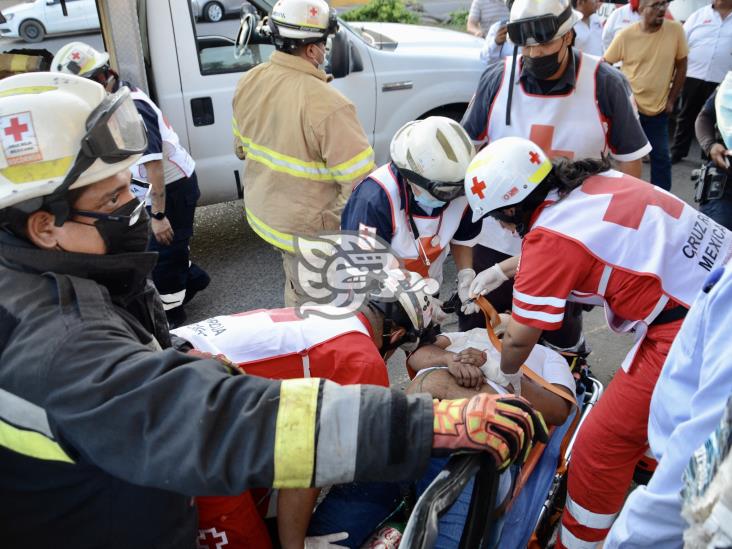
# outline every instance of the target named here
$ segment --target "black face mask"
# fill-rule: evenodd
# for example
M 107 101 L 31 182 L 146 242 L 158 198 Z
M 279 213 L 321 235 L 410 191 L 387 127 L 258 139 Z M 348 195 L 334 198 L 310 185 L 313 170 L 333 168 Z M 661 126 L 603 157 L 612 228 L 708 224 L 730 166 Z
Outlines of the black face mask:
M 552 76 L 560 69 L 561 63 L 559 59 L 559 51 L 545 56 L 531 58 L 529 57 L 522 57 L 523 64 L 522 66 L 523 70 L 538 80 L 545 80 Z
M 99 219 L 94 224 L 106 245 L 106 254 L 113 254 L 144 252 L 147 248 L 149 239 L 150 221 L 146 208 L 143 208 L 137 221 L 131 226 L 123 222 L 106 219 Z M 109 215 L 129 216 L 139 204 L 139 200 L 135 198 L 114 211 Z

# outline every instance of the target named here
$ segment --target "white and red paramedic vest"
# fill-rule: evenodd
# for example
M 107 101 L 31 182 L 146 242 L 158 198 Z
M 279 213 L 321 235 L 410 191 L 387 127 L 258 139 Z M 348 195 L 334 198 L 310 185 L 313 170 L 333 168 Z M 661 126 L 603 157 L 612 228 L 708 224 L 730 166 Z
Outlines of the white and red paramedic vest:
M 135 101 L 141 101 L 147 104 L 156 113 L 162 141 L 164 174 L 166 185 L 185 177 L 190 177 L 195 168 L 195 162 L 188 152 L 182 147 L 178 136 L 155 103 L 143 92 L 135 88 L 131 93 L 131 98 Z M 130 168 L 133 179 L 149 184 L 144 164 L 145 156 Z
M 532 226 L 532 230 L 540 228 L 557 233 L 576 242 L 605 265 L 598 288 L 595 293 L 572 292 L 568 300 L 604 306 L 609 326 L 616 332 L 626 332 L 635 328 L 639 340 L 622 366 L 627 369 L 638 345 L 645 335 L 648 325 L 662 312 L 670 298 L 687 307 L 691 305 L 710 272 L 724 263 L 732 251 L 732 233 L 671 194 L 659 188 L 616 171 L 611 170 L 590 178 L 564 198 L 544 208 Z M 623 319 L 616 316 L 606 303 L 604 296 L 611 273 L 615 268 L 642 276 L 653 276 L 658 279 L 663 290 L 652 312 L 644 319 Z M 551 193 L 547 200 L 557 200 L 557 193 Z
M 444 262 L 449 252 L 450 243 L 459 227 L 464 213 L 468 207 L 467 198 L 461 196 L 453 200 L 435 217 L 412 216 L 419 233 L 419 245 L 412 231 L 405 209 L 400 209 L 401 199 L 399 185 L 396 175 L 392 172 L 391 164 L 385 164 L 368 176 L 381 186 L 387 194 L 390 203 L 393 235 L 390 244 L 395 255 L 402 261 L 407 270 L 418 273 L 424 277 L 430 277 L 442 283 Z
M 607 125 L 597 103 L 596 74 L 602 59 L 588 54 L 580 53 L 577 61 L 575 86 L 566 94 L 545 96 L 525 92 L 520 81 L 521 65 L 519 56 L 517 63 L 511 107 L 511 126 L 506 126 L 506 113 L 510 80 L 511 58 L 505 58 L 503 78 L 489 111 L 487 131 L 488 142 L 510 136 L 527 138 L 539 145 L 550 158 L 561 156 L 576 160 L 583 158 L 599 158 L 607 149 Z M 520 238 L 501 227 L 494 220 L 484 220 L 479 243 L 484 246 L 514 256 L 520 248 Z
M 298 317 L 292 308 L 268 310 L 257 310 L 239 314 L 213 317 L 200 322 L 172 330 L 174 334 L 188 341 L 198 350 L 215 354 L 223 354 L 231 361 L 243 367 L 246 372 L 269 377 L 282 377 L 278 375 L 271 376 L 247 366 L 263 361 L 298 356 L 301 369 L 296 377 L 318 377 L 318 373 L 312 374 L 309 352 L 318 346 L 348 333 L 359 333 L 371 338 L 368 329 L 358 317 L 354 315 L 343 318 L 334 318 L 343 311 L 332 307 L 318 307 L 323 313 L 330 314 L 330 318 L 310 314 L 305 318 Z

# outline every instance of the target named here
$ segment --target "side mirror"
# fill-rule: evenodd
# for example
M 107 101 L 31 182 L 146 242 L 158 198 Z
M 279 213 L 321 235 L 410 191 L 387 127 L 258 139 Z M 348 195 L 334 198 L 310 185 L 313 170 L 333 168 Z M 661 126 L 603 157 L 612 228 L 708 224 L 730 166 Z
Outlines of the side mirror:
M 258 22 L 258 18 L 256 8 L 248 3 L 244 3 L 241 8 L 240 27 L 236 37 L 234 55 L 236 59 L 239 59 L 246 51 L 254 30 Z
M 331 39 L 330 60 L 330 65 L 331 73 L 334 78 L 342 78 L 349 74 L 351 61 L 350 46 L 345 30 L 341 29 L 333 35 Z

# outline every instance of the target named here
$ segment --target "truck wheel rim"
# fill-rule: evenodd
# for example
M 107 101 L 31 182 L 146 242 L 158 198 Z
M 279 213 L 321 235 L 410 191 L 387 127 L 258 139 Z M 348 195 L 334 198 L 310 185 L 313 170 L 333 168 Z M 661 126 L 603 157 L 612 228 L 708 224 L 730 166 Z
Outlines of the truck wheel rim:
M 220 6 L 215 4 L 208 8 L 208 16 L 211 21 L 216 22 L 220 21 L 223 15 L 222 10 Z

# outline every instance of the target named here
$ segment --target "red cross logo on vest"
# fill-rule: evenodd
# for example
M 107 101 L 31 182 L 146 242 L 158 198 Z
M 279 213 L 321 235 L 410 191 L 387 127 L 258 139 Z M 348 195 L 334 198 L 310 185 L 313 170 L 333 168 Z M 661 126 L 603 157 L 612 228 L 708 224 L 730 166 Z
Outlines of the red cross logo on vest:
M 199 533 L 197 541 L 197 549 L 221 549 L 229 544 L 227 536 L 225 531 L 219 532 L 215 527 L 203 530 L 199 530 Z M 210 540 L 214 545 L 209 544 Z
M 314 7 L 311 7 L 309 11 L 310 11 L 311 18 L 317 16 L 318 12 L 318 9 Z
M 592 176 L 583 183 L 581 190 L 585 193 L 593 195 L 610 194 L 612 197 L 602 220 L 635 230 L 639 228 L 648 206 L 656 206 L 675 219 L 679 219 L 683 211 L 684 203 L 676 197 L 662 191 L 653 185 L 626 177 L 615 178 L 599 176 Z
M 554 132 L 555 126 L 534 124 L 531 128 L 529 139 L 541 148 L 550 158 L 563 157 L 570 159 L 574 158 L 574 152 L 567 150 L 552 150 Z
M 21 141 L 24 133 L 28 131 L 28 125 L 24 123 L 23 124 L 19 123 L 19 119 L 17 117 L 13 117 L 10 122 L 10 125 L 4 128 L 5 135 L 12 136 L 15 142 Z
M 471 188 L 471 192 L 476 195 L 481 199 L 485 199 L 483 192 L 486 188 L 486 185 L 484 181 L 479 181 L 475 175 L 472 180 L 473 184 Z
M 75 51 L 71 53 L 71 56 L 72 60 L 77 61 L 79 61 L 81 57 L 81 56 L 80 52 L 76 51 Z

